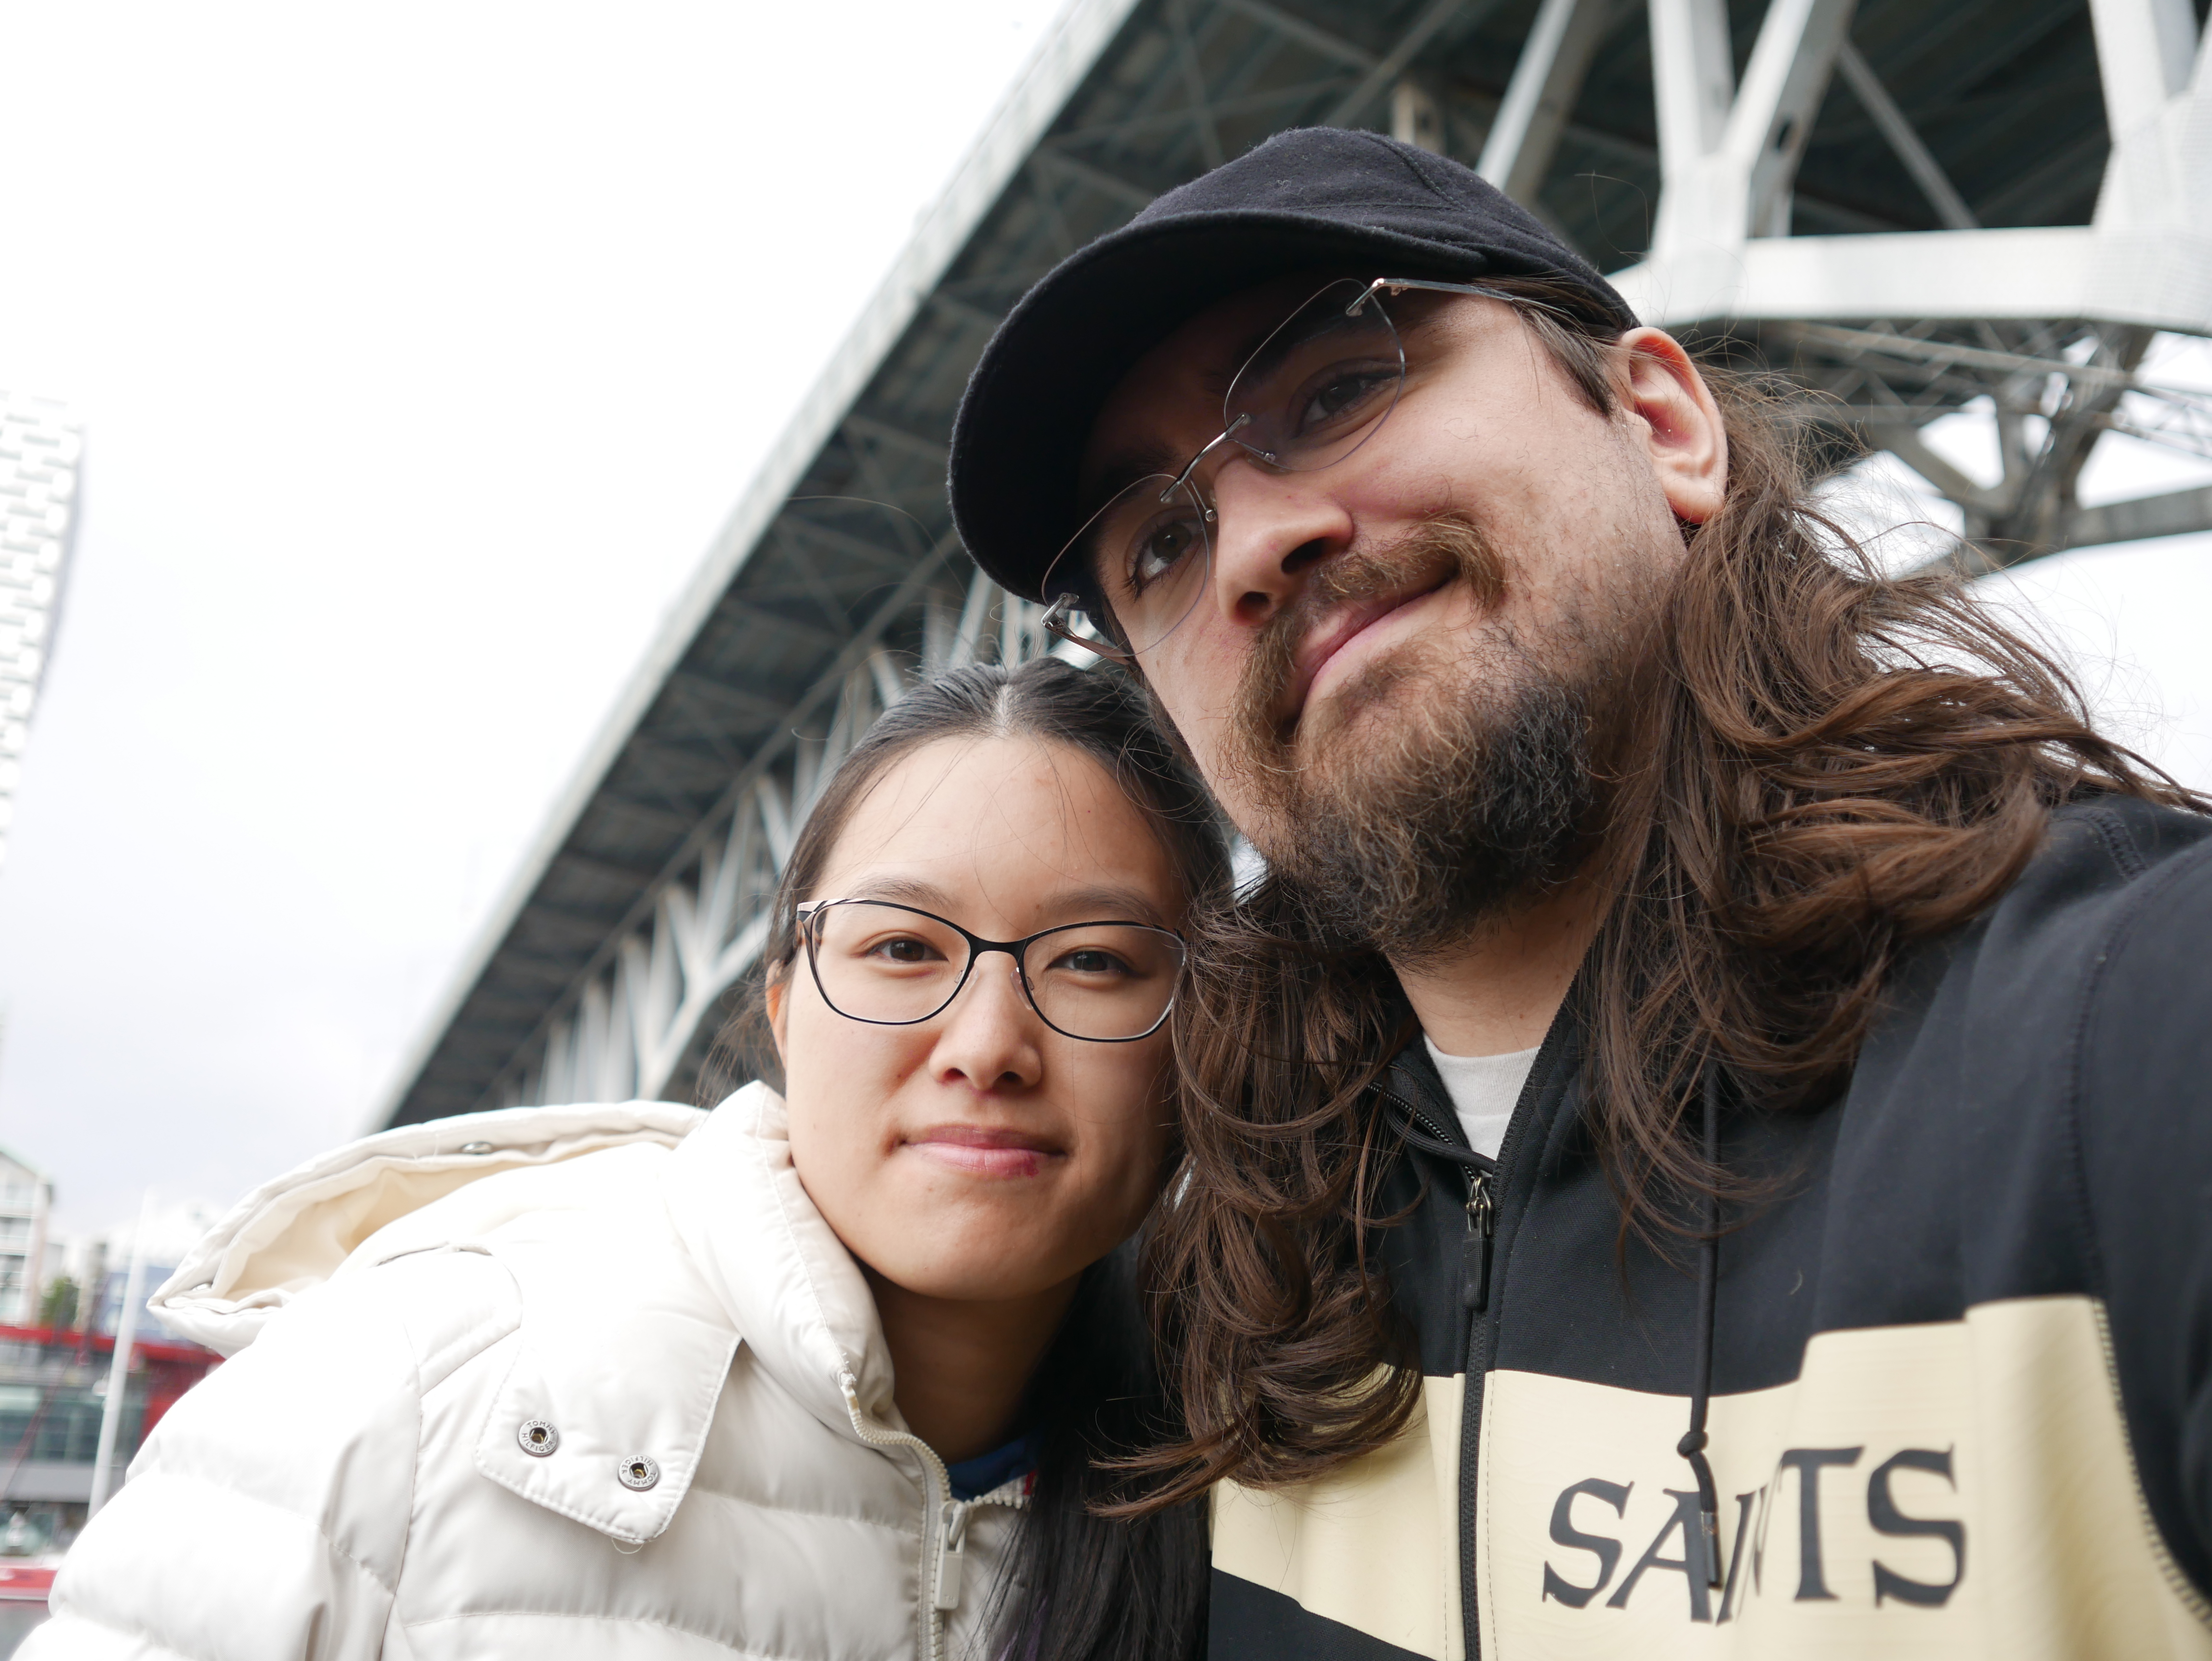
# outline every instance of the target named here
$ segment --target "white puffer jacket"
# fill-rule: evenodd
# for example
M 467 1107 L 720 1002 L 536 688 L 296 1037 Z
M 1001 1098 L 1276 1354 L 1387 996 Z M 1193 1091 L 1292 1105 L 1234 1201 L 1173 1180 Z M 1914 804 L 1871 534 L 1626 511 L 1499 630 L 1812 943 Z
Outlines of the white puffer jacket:
M 55 1583 L 54 1616 L 18 1653 L 27 1661 L 88 1657 L 297 1661 L 304 1658 L 902 1658 L 985 1655 L 984 1620 L 1018 1518 L 1019 1482 L 966 1505 L 951 1500 L 943 1463 L 902 1426 L 876 1311 L 860 1273 L 797 1181 L 779 1098 L 755 1084 L 708 1115 L 667 1104 L 513 1110 L 392 1131 L 356 1143 L 258 1189 L 234 1209 L 155 1297 L 164 1320 L 236 1355 L 173 1409 L 132 1465 L 128 1483 L 83 1533 Z

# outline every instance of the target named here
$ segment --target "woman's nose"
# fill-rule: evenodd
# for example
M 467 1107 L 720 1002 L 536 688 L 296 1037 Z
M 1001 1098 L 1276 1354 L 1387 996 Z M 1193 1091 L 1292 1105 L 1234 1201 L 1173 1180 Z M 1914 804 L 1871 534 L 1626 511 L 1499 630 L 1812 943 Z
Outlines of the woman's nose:
M 933 1071 L 941 1082 L 963 1080 L 978 1090 L 1033 1086 L 1041 1079 L 1040 1021 L 1022 989 L 1018 969 L 1008 956 L 987 952 L 975 962 L 969 980 L 950 1007 L 932 1055 Z

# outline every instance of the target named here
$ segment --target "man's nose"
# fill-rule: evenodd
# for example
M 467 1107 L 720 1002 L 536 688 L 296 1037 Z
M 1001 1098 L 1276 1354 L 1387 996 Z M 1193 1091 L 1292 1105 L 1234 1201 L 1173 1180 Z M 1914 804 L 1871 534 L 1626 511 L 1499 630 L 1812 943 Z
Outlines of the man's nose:
M 1017 969 L 1010 955 L 994 952 L 977 957 L 967 982 L 947 1011 L 931 1057 L 932 1072 L 939 1082 L 965 1081 L 978 1091 L 1034 1086 L 1042 1075 L 1042 1057 L 1037 1043 L 1040 1023 L 1022 989 Z
M 1352 545 L 1356 529 L 1352 517 L 1316 474 L 1276 473 L 1239 456 L 1225 462 L 1217 472 L 1211 491 L 1215 510 L 1212 602 L 1225 621 L 1249 627 L 1261 624 L 1295 598 L 1316 567 Z

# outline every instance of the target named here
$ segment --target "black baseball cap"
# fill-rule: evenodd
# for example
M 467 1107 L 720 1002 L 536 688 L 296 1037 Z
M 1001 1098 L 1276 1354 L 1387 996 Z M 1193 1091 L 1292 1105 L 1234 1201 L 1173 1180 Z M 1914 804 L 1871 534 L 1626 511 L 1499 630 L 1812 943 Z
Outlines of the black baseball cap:
M 1286 131 L 1149 204 L 1127 224 L 1071 255 L 1034 286 L 1000 326 L 971 375 L 953 426 L 948 490 L 956 526 L 976 563 L 1008 591 L 1036 600 L 1049 565 L 1079 528 L 1078 464 L 1099 409 L 1136 360 L 1183 323 L 1222 299 L 1303 268 L 1370 264 L 1373 276 L 1469 282 L 1503 277 L 1542 277 L 1587 301 L 1592 319 L 1629 330 L 1638 321 L 1625 301 L 1589 264 L 1525 210 L 1459 163 L 1372 132 L 1317 127 Z

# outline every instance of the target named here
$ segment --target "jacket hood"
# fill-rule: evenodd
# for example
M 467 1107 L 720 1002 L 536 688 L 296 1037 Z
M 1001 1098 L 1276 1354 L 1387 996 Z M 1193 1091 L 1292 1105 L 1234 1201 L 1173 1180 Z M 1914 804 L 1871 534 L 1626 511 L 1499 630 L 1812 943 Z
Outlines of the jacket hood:
M 494 1175 L 556 1166 L 577 1158 L 633 1145 L 678 1146 L 709 1116 L 699 1110 L 664 1103 L 635 1102 L 623 1104 L 501 1110 L 395 1129 L 345 1145 L 264 1183 L 244 1197 L 192 1250 L 149 1301 L 165 1325 L 228 1356 L 247 1346 L 276 1312 L 335 1274 L 357 1252 L 371 1262 L 484 1229 L 544 1203 L 543 1183 L 494 1183 L 465 1229 L 445 1206 L 434 1221 L 420 1217 L 425 1208 Z M 435 1239 L 408 1240 L 410 1221 Z
M 872 1295 L 855 1262 L 806 1195 L 791 1159 L 786 1106 L 774 1090 L 756 1082 L 710 1112 L 659 1103 L 515 1109 L 403 1128 L 349 1144 L 254 1190 L 211 1232 L 149 1302 L 164 1321 L 228 1355 L 252 1343 L 275 1315 L 316 1287 L 417 1253 L 458 1250 L 497 1259 L 519 1294 L 520 1345 L 475 1450 L 477 1469 L 520 1495 L 629 1542 L 657 1536 L 687 1490 L 737 1345 L 797 1404 L 837 1437 L 880 1446 L 908 1435 L 893 1401 L 893 1370 Z M 636 1492 L 614 1487 L 605 1474 L 636 1450 L 650 1450 L 659 1474 Z M 556 1457 L 533 1457 L 517 1438 L 540 1421 L 559 1427 Z

